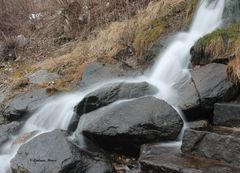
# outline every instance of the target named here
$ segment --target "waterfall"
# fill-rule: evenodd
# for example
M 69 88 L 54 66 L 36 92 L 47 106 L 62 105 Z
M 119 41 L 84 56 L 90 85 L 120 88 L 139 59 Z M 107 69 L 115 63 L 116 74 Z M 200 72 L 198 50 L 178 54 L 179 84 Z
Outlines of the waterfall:
M 224 8 L 225 1 L 223 0 L 216 1 L 216 0 L 209 4 L 209 0 L 202 1 L 198 11 L 193 22 L 193 23 L 188 32 L 183 32 L 176 35 L 173 40 L 166 49 L 163 53 L 158 56 L 158 60 L 154 66 L 149 76 L 150 78 L 150 82 L 156 85 L 160 90 L 159 96 L 165 100 L 169 103 L 173 105 L 177 105 L 177 91 L 174 92 L 174 86 L 179 83 L 185 80 L 189 79 L 190 75 L 188 69 L 190 61 L 190 49 L 199 38 L 211 32 L 217 28 L 221 23 L 222 16 Z M 175 98 L 173 94 L 169 95 L 169 90 L 171 93 L 175 93 Z
M 139 78 L 139 80 L 145 79 L 150 83 L 159 88 L 159 93 L 155 96 L 164 100 L 165 100 L 173 106 L 177 106 L 177 100 L 178 93 L 175 87 L 179 82 L 189 79 L 190 75 L 188 69 L 190 58 L 189 52 L 191 47 L 199 38 L 214 30 L 220 25 L 224 9 L 225 0 L 203 0 L 201 2 L 193 23 L 188 32 L 178 33 L 163 53 L 159 55 L 158 60 L 148 75 Z M 96 85 L 95 87 L 81 92 L 69 94 L 53 98 L 30 117 L 26 122 L 19 135 L 35 131 L 39 134 L 45 132 L 50 131 L 57 128 L 66 129 L 73 114 L 73 108 L 85 95 L 94 89 L 96 89 Z M 12 139 L 0 148 L 0 172 L 5 173 L 9 171 L 10 165 L 10 161 L 15 155 L 20 146 L 12 147 L 12 144 L 17 137 L 13 135 Z

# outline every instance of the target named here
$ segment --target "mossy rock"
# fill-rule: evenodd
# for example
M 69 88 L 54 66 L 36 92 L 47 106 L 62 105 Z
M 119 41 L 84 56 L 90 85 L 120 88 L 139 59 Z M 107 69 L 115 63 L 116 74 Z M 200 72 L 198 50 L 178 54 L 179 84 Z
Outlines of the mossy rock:
M 218 29 L 213 32 L 209 34 L 208 34 L 197 41 L 197 42 L 194 46 L 198 48 L 206 48 L 210 42 L 215 40 L 219 38 L 224 39 L 222 40 L 227 41 L 231 39 L 234 40 L 236 40 L 239 34 L 240 28 L 240 24 L 235 24 L 226 28 L 222 28 Z
M 236 44 L 237 39 L 238 40 L 240 32 L 240 24 L 238 23 L 239 24 L 234 24 L 226 28 L 222 28 L 218 29 L 207 35 L 199 39 L 192 48 L 190 52 L 192 56 L 191 60 L 193 65 L 203 65 L 214 62 L 220 63 L 227 64 L 231 58 L 235 57 L 235 49 L 237 48 L 238 44 Z

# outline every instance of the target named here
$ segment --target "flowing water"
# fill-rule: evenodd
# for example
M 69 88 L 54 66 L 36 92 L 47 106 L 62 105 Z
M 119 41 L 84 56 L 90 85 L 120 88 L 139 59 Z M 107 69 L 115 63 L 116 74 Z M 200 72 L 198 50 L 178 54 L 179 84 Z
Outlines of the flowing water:
M 189 54 L 191 46 L 201 37 L 217 28 L 221 24 L 223 12 L 224 10 L 225 0 L 202 0 L 192 25 L 188 32 L 183 32 L 176 35 L 163 53 L 159 55 L 158 60 L 152 69 L 150 73 L 135 80 L 127 79 L 132 82 L 145 80 L 159 88 L 159 93 L 155 96 L 166 101 L 174 107 L 178 105 L 177 101 L 178 93 L 175 87 L 178 83 L 186 80 L 190 78 L 188 68 L 190 61 L 190 56 Z M 69 123 L 73 115 L 73 108 L 85 95 L 96 88 L 96 85 L 87 90 L 80 92 L 73 93 L 51 98 L 46 104 L 37 111 L 28 119 L 18 135 L 14 136 L 0 148 L 0 173 L 8 173 L 10 166 L 10 161 L 15 155 L 20 145 L 12 145 L 18 136 L 35 131 L 39 134 L 56 129 L 67 129 Z M 182 117 L 184 121 L 184 117 L 181 112 L 177 110 Z M 185 125 L 183 131 L 186 127 L 186 122 Z

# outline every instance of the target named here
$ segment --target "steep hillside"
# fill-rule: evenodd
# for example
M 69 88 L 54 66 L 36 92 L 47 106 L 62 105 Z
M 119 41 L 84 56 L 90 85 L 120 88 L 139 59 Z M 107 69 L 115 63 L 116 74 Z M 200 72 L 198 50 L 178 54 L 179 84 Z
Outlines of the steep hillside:
M 59 74 L 60 78 L 54 81 L 52 88 L 63 89 L 71 88 L 73 83 L 80 80 L 85 65 L 97 61 L 110 64 L 120 64 L 135 69 L 144 69 L 153 63 L 154 58 L 145 55 L 151 47 L 160 40 L 165 38 L 171 33 L 188 28 L 198 1 L 196 0 L 176 0 L 172 1 L 162 0 L 148 2 L 146 1 L 139 3 L 132 1 L 133 5 L 137 3 L 137 8 L 130 8 L 131 13 L 128 15 L 129 10 L 123 10 L 118 12 L 107 13 L 102 13 L 91 18 L 91 21 L 86 21 L 86 23 L 79 23 L 79 30 L 74 28 L 77 18 L 69 14 L 69 10 L 77 11 L 77 0 L 68 4 L 60 4 L 60 7 L 51 11 L 51 15 L 45 8 L 44 16 L 33 24 L 34 28 L 31 35 L 25 36 L 28 41 L 27 45 L 20 49 L 18 47 L 15 40 L 10 39 L 3 44 L 2 56 L 9 62 L 3 62 L 0 70 L 2 78 L 1 82 L 12 90 L 11 94 L 20 90 L 33 87 L 28 81 L 27 77 L 38 70 L 43 69 Z M 65 21 L 61 16 L 66 16 L 70 23 L 66 26 Z M 49 83 L 42 83 L 39 87 L 48 87 Z M 119 10 L 119 6 L 111 6 L 112 9 Z M 79 12 L 77 17 L 88 12 Z M 90 11 L 91 15 L 100 11 Z M 100 8 L 102 4 L 95 4 L 95 6 Z M 13 58 L 7 56 L 14 55 Z

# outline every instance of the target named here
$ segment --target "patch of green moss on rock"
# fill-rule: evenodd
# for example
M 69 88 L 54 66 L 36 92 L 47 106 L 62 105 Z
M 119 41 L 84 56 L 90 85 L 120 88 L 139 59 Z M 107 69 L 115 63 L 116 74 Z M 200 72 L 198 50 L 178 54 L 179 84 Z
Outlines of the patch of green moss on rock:
M 238 46 L 236 43 L 239 38 L 240 30 L 240 23 L 236 23 L 238 24 L 233 24 L 225 28 L 221 28 L 216 30 L 209 34 L 199 39 L 192 48 L 191 51 L 191 56 L 192 54 L 191 61 L 193 65 L 193 66 L 198 65 L 204 65 L 210 63 L 214 63 L 212 62 L 227 64 L 234 56 L 235 58 L 235 53 Z
M 238 38 L 240 30 L 240 24 L 235 24 L 226 28 L 222 28 L 218 29 L 211 33 L 199 39 L 194 46 L 196 48 L 202 48 L 202 49 L 206 48 L 209 43 L 214 40 L 216 40 L 220 38 L 223 39 L 224 42 L 227 42 L 229 40 L 235 41 Z

